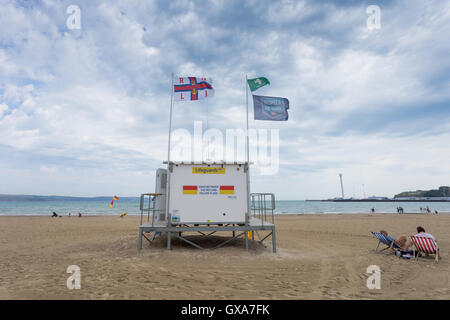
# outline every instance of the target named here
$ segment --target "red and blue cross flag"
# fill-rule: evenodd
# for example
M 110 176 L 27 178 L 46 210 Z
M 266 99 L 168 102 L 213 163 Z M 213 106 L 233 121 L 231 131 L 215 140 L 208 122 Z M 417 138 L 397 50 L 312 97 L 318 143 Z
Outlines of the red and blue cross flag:
M 195 101 L 200 99 L 204 99 L 210 97 L 214 95 L 214 90 L 212 86 L 212 79 L 208 78 L 186 77 L 178 77 L 174 79 L 174 89 L 173 87 L 174 99 L 177 101 Z

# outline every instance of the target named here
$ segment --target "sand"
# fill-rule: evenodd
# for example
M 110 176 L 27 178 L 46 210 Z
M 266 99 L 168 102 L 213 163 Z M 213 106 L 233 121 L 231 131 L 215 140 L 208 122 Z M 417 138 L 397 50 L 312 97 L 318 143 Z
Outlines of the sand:
M 270 237 L 266 247 L 252 242 L 248 253 L 243 246 L 243 240 L 236 241 L 216 250 L 200 250 L 173 240 L 173 250 L 166 250 L 164 239 L 156 240 L 150 247 L 146 242 L 140 254 L 137 250 L 139 217 L 64 217 L 60 218 L 40 217 L 0 217 L 0 299 L 450 299 L 449 273 L 450 227 L 450 215 L 349 214 L 345 215 L 280 215 L 276 217 L 278 253 L 272 254 Z M 395 236 L 413 234 L 417 225 L 421 225 L 436 237 L 441 249 L 442 259 L 437 265 L 433 259 L 414 261 L 396 258 L 393 254 L 374 252 L 377 242 L 369 232 L 385 229 Z M 81 290 L 69 290 L 65 284 L 69 275 L 66 271 L 69 265 L 79 265 L 81 274 Z M 381 289 L 369 289 L 365 286 L 368 276 L 366 271 L 371 264 L 381 268 Z M 212 244 L 217 238 L 202 242 L 206 246 Z

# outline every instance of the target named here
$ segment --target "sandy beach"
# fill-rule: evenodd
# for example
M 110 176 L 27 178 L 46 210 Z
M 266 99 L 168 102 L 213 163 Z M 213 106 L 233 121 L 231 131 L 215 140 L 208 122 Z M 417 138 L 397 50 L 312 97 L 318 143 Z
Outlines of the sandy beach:
M 137 249 L 139 217 L 64 217 L 60 218 L 40 217 L 0 217 L 0 299 L 450 299 L 449 273 L 450 227 L 450 215 L 343 214 L 339 215 L 277 215 L 276 220 L 278 252 L 273 255 L 269 237 L 266 248 L 257 243 L 251 243 L 249 251 L 245 251 L 242 238 L 217 250 L 199 250 L 174 239 L 172 251 L 166 249 L 164 239 L 156 240 L 150 247 L 146 242 L 140 254 Z M 437 265 L 433 259 L 414 261 L 396 258 L 393 254 L 375 252 L 377 241 L 369 232 L 386 229 L 394 236 L 414 234 L 419 224 L 436 237 L 440 246 L 442 259 Z M 69 275 L 66 270 L 69 265 L 78 265 L 81 271 L 81 290 L 69 290 L 65 284 Z M 381 267 L 381 290 L 366 288 L 367 269 L 371 264 Z M 201 242 L 206 246 L 218 238 Z

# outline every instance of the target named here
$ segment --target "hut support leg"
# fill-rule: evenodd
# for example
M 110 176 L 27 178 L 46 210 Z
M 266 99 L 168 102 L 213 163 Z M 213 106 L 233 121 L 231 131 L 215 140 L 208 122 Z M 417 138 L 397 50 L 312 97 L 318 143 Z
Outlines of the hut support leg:
M 138 250 L 141 251 L 142 249 L 142 231 L 143 230 L 139 229 L 138 245 Z
M 245 249 L 248 250 L 248 232 L 246 229 L 245 234 Z
M 167 249 L 170 250 L 171 250 L 171 232 L 168 232 L 167 239 Z
M 272 239 L 273 253 L 276 253 L 276 241 L 275 228 L 273 228 L 272 231 Z

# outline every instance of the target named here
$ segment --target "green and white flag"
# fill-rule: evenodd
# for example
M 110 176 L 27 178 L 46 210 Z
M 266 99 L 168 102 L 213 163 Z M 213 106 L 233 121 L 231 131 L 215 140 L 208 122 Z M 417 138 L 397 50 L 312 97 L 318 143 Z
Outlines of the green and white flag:
M 247 81 L 251 91 L 253 92 L 254 91 L 270 83 L 268 79 L 264 77 L 261 77 L 253 79 L 248 79 Z

